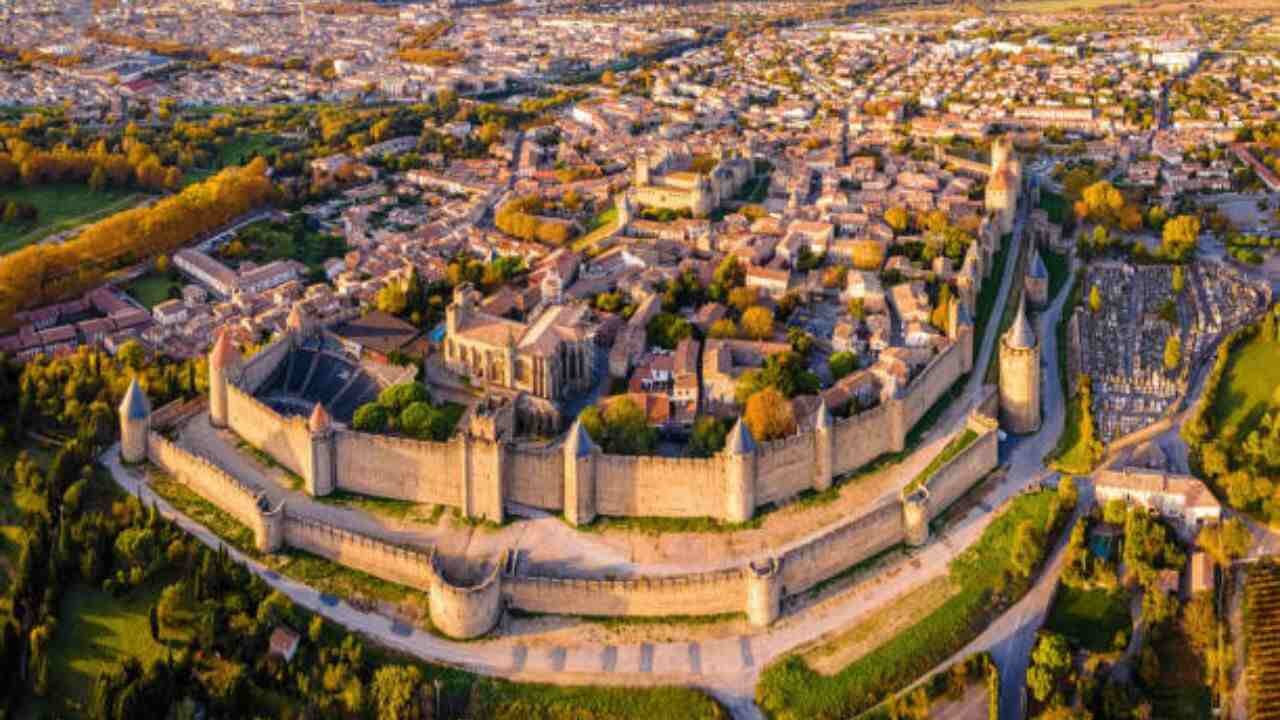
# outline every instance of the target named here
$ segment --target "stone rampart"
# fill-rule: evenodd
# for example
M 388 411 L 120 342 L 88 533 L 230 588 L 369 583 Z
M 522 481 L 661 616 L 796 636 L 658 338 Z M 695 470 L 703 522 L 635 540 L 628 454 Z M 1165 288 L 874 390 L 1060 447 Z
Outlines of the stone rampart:
M 507 462 L 504 467 L 503 491 L 507 502 L 558 512 L 564 508 L 565 488 L 564 452 L 557 444 L 543 447 L 528 445 L 512 445 L 507 448 Z
M 299 416 L 282 416 L 252 395 L 233 384 L 228 384 L 227 395 L 228 427 L 248 443 L 268 454 L 283 467 L 300 476 L 307 476 L 311 449 L 310 433 L 307 428 L 305 419 Z
M 425 591 L 429 590 L 430 555 L 428 551 L 404 547 L 287 512 L 284 524 L 284 541 L 287 545 L 353 568 L 388 581 Z
M 757 451 L 755 501 L 757 507 L 769 504 L 780 504 L 814 487 L 816 455 L 814 432 L 803 432 L 784 439 L 761 444 Z
M 884 454 L 904 449 L 908 432 L 966 371 L 971 343 L 951 343 L 898 395 L 865 412 L 832 423 L 828 437 L 811 428 L 779 441 L 758 443 L 752 456 L 699 459 L 607 455 L 594 448 L 569 468 L 561 442 L 539 447 L 484 439 L 463 431 L 446 442 L 427 442 L 340 430 L 333 433 L 331 452 L 323 436 L 313 436 L 304 418 L 279 414 L 252 395 L 285 360 L 295 338 L 288 334 L 251 358 L 226 385 L 227 425 L 248 442 L 275 458 L 281 465 L 302 477 L 309 492 L 323 494 L 334 488 L 366 495 L 455 507 L 468 517 L 502 521 L 508 502 L 559 513 L 571 496 L 577 505 L 570 522 L 588 522 L 597 515 L 614 516 L 710 517 L 737 522 L 749 519 L 760 507 L 784 503 L 807 490 L 830 488 L 833 477 L 851 472 Z
M 897 425 L 891 416 L 901 408 L 895 400 L 842 419 L 834 421 L 834 439 L 835 455 L 833 471 L 838 476 L 857 470 L 883 454 L 902 451 L 905 438 L 894 431 Z
M 291 339 L 287 335 L 272 342 L 244 362 L 235 380 L 231 385 L 239 387 L 250 394 L 256 393 L 269 378 L 278 366 L 287 358 L 292 345 Z
M 934 519 L 973 487 L 976 481 L 990 473 L 999 464 L 998 453 L 998 428 L 994 420 L 978 415 L 971 415 L 964 432 L 971 431 L 978 433 L 978 437 L 962 451 L 936 470 L 925 482 L 929 492 L 929 520 Z
M 846 520 L 811 541 L 788 552 L 782 557 L 782 592 L 784 596 L 802 592 L 905 540 L 902 503 L 892 500 L 879 505 L 866 514 Z
M 600 454 L 595 462 L 595 503 L 598 514 L 613 516 L 723 517 L 725 504 L 725 482 L 721 459 L 669 458 L 654 456 L 625 456 Z
M 747 599 L 745 579 L 742 569 L 733 569 L 719 572 L 684 575 L 612 580 L 582 579 L 509 575 L 503 576 L 503 588 L 509 606 L 530 612 L 608 617 L 654 617 L 712 615 L 745 612 Z
M 252 530 L 258 550 L 269 551 L 279 546 L 274 541 L 279 535 L 270 525 L 280 519 L 269 508 L 259 489 L 247 485 L 208 460 L 179 447 L 157 432 L 148 434 L 148 460 L 197 494 Z
M 454 441 L 441 443 L 415 440 L 343 430 L 335 433 L 336 487 L 342 490 L 367 495 L 428 504 L 438 504 L 461 509 L 464 503 L 461 443 Z
M 898 400 L 903 404 L 901 426 L 903 433 L 909 432 L 923 417 L 936 402 L 964 375 L 966 359 L 961 345 L 954 342 L 933 358 L 923 371 L 910 383 Z
M 429 603 L 431 620 L 438 629 L 451 637 L 467 639 L 481 636 L 493 629 L 501 618 L 503 610 L 503 601 L 501 568 L 495 565 L 481 581 L 473 586 L 455 583 L 448 578 L 440 564 L 438 557 L 433 549 L 430 558 Z

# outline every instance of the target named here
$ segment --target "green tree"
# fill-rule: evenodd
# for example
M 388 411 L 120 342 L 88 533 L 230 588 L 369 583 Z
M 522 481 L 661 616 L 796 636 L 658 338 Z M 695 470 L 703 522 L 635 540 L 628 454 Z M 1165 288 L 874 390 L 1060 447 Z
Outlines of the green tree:
M 833 377 L 838 380 L 850 374 L 857 369 L 858 358 L 854 353 L 846 351 L 832 353 L 828 360 L 830 371 Z
M 752 394 L 746 403 L 743 417 L 754 438 L 765 441 L 783 438 L 793 434 L 797 428 L 791 403 L 774 387 L 770 386 Z
M 765 340 L 773 337 L 774 325 L 774 317 L 772 312 L 766 308 L 759 306 L 754 306 L 743 313 L 741 324 L 743 335 L 755 340 Z
M 388 665 L 379 668 L 374 674 L 372 682 L 372 692 L 378 720 L 416 720 L 421 717 L 421 707 L 416 701 L 422 679 L 421 672 L 414 666 Z
M 380 433 L 386 431 L 389 419 L 389 414 L 386 408 L 375 402 L 370 402 L 359 407 L 353 415 L 352 426 L 356 431 L 371 433 Z
M 1162 250 L 1167 258 L 1175 260 L 1185 259 L 1195 250 L 1201 230 L 1201 223 L 1198 217 L 1193 215 L 1180 215 L 1168 221 L 1164 226 L 1162 234 Z
M 1172 372 L 1179 366 L 1181 360 L 1182 350 L 1182 344 L 1179 336 L 1175 334 L 1171 334 L 1167 339 L 1164 347 L 1163 356 L 1164 365 L 1166 370 Z
M 703 415 L 696 419 L 693 426 L 687 450 L 689 455 L 695 457 L 710 457 L 723 449 L 727 434 L 730 428 L 727 422 L 712 416 Z
M 1032 653 L 1031 664 L 1027 672 L 1027 684 L 1038 701 L 1045 702 L 1053 695 L 1058 683 L 1066 677 L 1071 667 L 1071 657 L 1069 645 L 1064 637 L 1052 632 L 1042 632 Z
M 900 234 L 906 231 L 909 220 L 909 215 L 906 209 L 902 207 L 895 206 L 888 209 L 884 212 L 884 220 L 896 234 Z

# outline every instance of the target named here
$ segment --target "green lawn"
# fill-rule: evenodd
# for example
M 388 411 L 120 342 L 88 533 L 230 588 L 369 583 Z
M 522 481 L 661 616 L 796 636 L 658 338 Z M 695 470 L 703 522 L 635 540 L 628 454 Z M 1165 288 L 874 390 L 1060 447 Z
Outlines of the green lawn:
M 123 286 L 125 292 L 149 309 L 162 302 L 172 298 L 171 289 L 176 290 L 182 288 L 182 283 L 166 273 L 159 273 L 152 271 Z
M 12 252 L 54 234 L 83 225 L 132 206 L 141 195 L 131 190 L 108 190 L 95 193 L 82 184 L 63 183 L 0 191 L 0 205 L 9 201 L 28 203 L 38 208 L 38 218 L 32 223 L 9 224 L 0 222 L 0 253 Z
M 1253 338 L 1239 344 L 1231 350 L 1212 408 L 1213 423 L 1220 435 L 1229 428 L 1235 427 L 1234 437 L 1243 438 L 1254 429 L 1271 404 L 1276 401 L 1277 388 L 1280 388 L 1280 344 L 1265 339 L 1262 333 L 1256 333 Z
M 1011 507 L 987 527 L 979 541 L 952 562 L 950 576 L 962 589 L 934 612 L 829 678 L 818 674 L 799 656 L 792 655 L 764 669 L 755 697 L 767 717 L 783 720 L 853 717 L 900 690 L 962 648 L 1015 598 L 999 596 L 996 590 L 1010 567 L 1016 528 L 1025 520 L 1045 528 L 1056 503 L 1056 493 L 1045 491 L 1021 495 L 1011 501 Z
M 1065 198 L 1062 195 L 1046 191 L 1041 192 L 1040 208 L 1046 210 L 1051 222 L 1058 224 L 1062 223 L 1065 216 L 1066 208 Z
M 165 658 L 170 649 L 176 651 L 186 644 L 186 634 L 172 629 L 161 629 L 162 644 L 155 642 L 150 635 L 149 613 L 167 583 L 154 579 L 118 598 L 97 588 L 82 585 L 69 588 L 63 596 L 59 613 L 59 624 L 50 649 L 50 667 L 51 687 L 48 704 L 69 716 L 81 717 L 84 703 L 88 702 L 94 680 L 100 672 L 113 669 L 118 662 L 128 657 L 137 657 L 145 666 L 153 660 Z
M 1084 407 L 1083 394 L 1078 394 L 1066 402 L 1067 413 L 1064 422 L 1062 433 L 1054 450 L 1046 460 L 1051 467 L 1068 474 L 1088 474 L 1093 470 L 1101 455 L 1097 439 L 1084 431 L 1084 421 L 1091 409 Z
M 1080 647 L 1093 652 L 1106 652 L 1112 650 L 1116 632 L 1131 628 L 1131 619 L 1123 592 L 1101 589 L 1082 590 L 1063 585 L 1059 589 L 1050 616 L 1047 621 L 1047 628 L 1063 635 Z

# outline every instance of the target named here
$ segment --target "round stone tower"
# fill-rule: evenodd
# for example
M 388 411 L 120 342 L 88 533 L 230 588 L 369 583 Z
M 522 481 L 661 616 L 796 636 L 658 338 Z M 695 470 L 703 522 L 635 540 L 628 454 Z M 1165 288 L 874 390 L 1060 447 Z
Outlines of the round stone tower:
M 928 503 L 929 497 L 928 488 L 920 487 L 905 496 L 902 501 L 903 519 L 905 531 L 905 543 L 911 547 L 921 547 L 927 543 L 930 535 Z
M 1026 316 L 1024 296 L 1020 303 L 1013 324 L 1001 339 L 999 350 L 999 404 L 1000 424 L 1006 432 L 1014 434 L 1025 434 L 1034 432 L 1039 429 L 1041 420 L 1040 385 L 1040 346 L 1034 331 Z
M 308 420 L 308 427 L 311 444 L 311 454 L 307 475 L 304 480 L 308 494 L 317 497 L 327 496 L 333 492 L 335 483 L 334 460 L 334 429 L 331 417 L 321 403 L 316 403 Z
M 143 462 L 148 458 L 147 439 L 149 433 L 151 409 L 145 395 L 135 376 L 131 382 L 119 407 L 121 435 L 121 457 L 124 462 L 132 464 Z
M 727 497 L 725 519 L 730 522 L 745 522 L 753 516 L 755 501 L 755 471 L 756 449 L 754 441 L 743 420 L 739 418 L 726 439 L 726 444 L 723 451 L 727 485 L 726 492 Z
M 226 427 L 228 422 L 228 385 L 232 376 L 238 369 L 240 361 L 239 352 L 231 341 L 228 331 L 224 328 L 219 333 L 209 357 L 209 410 L 211 423 L 216 427 Z
M 991 147 L 991 167 L 993 171 L 1009 161 L 1012 158 L 1013 150 L 1011 138 L 1007 135 L 1001 135 L 993 139 Z
M 745 570 L 747 586 L 747 603 L 746 612 L 750 623 L 756 627 L 766 627 L 779 617 L 781 606 L 781 585 L 780 562 L 775 558 L 770 558 L 760 563 L 750 562 Z

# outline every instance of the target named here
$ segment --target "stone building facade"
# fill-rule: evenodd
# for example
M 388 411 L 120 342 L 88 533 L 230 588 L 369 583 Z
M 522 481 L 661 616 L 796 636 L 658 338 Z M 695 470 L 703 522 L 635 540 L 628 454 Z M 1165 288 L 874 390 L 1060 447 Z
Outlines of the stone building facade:
M 1008 136 L 1000 136 L 993 141 L 991 151 L 992 170 L 985 192 L 985 207 L 997 220 L 998 227 L 1000 234 L 1010 234 L 1013 229 L 1022 181 L 1022 167 Z
M 706 217 L 724 202 L 736 195 L 751 177 L 753 172 L 752 161 L 738 156 L 736 152 L 717 147 L 714 155 L 716 163 L 708 174 L 687 170 L 693 160 L 687 156 L 680 157 L 665 148 L 652 155 L 641 155 L 636 161 L 631 200 L 643 206 L 675 210 L 687 210 L 696 218 Z
M 479 293 L 468 284 L 455 289 L 454 299 L 446 311 L 446 336 L 444 342 L 444 362 L 449 369 L 468 378 L 476 385 L 524 392 L 536 397 L 554 401 L 564 400 L 594 387 L 597 349 L 594 324 L 589 307 L 576 304 L 549 303 L 538 312 L 530 323 L 515 321 L 486 312 L 479 307 Z

